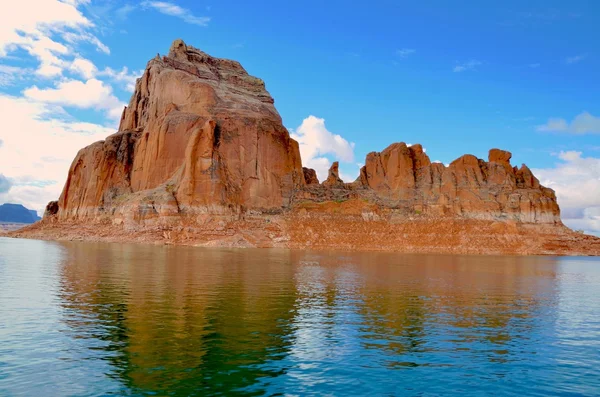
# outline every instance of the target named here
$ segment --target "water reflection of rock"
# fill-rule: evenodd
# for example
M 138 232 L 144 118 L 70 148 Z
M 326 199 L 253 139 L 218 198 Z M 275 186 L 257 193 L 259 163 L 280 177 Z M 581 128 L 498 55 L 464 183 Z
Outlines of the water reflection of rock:
M 186 395 L 214 393 L 283 393 L 289 383 L 300 393 L 328 380 L 327 369 L 334 367 L 342 372 L 354 362 L 373 367 L 396 368 L 455 365 L 457 355 L 479 363 L 508 362 L 518 348 L 521 355 L 540 342 L 536 321 L 554 306 L 556 282 L 552 259 L 525 257 L 413 256 L 376 253 L 333 254 L 268 250 L 212 250 L 176 247 L 65 244 L 68 255 L 62 267 L 61 301 L 65 309 L 65 320 L 78 338 L 85 338 L 96 357 L 110 362 L 112 370 L 108 375 L 120 380 L 126 390 Z
M 535 319 L 540 315 L 539 311 L 554 305 L 556 283 L 555 270 L 548 258 L 522 257 L 440 256 L 395 256 L 387 254 L 367 254 L 360 270 L 365 278 L 364 289 L 360 291 L 365 303 L 360 310 L 364 317 L 363 334 L 365 348 L 382 349 L 390 354 L 389 366 L 448 365 L 438 359 L 445 353 L 451 355 L 459 351 L 462 355 L 484 360 L 504 362 L 511 359 L 511 352 L 515 346 L 530 343 L 535 336 Z M 430 360 L 434 353 L 436 362 Z
M 295 301 L 292 268 L 289 264 L 289 252 L 261 250 L 258 257 L 255 251 L 225 251 L 137 246 L 67 244 L 69 254 L 63 265 L 61 299 L 66 310 L 65 321 L 71 326 L 76 337 L 89 339 L 90 348 L 100 352 L 99 358 L 110 361 L 114 370 L 108 375 L 119 378 L 126 388 L 134 391 L 184 395 L 220 392 L 226 394 L 255 384 L 257 378 L 279 375 L 259 365 L 267 360 L 277 360 L 284 357 L 291 343 L 288 328 Z

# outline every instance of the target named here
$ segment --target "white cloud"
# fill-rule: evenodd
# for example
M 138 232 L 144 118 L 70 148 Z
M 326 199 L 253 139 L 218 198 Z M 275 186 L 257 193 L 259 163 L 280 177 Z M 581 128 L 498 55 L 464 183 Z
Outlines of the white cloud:
M 35 73 L 43 77 L 49 78 L 60 75 L 67 62 L 60 58 L 59 55 L 67 55 L 69 52 L 68 48 L 62 44 L 54 41 L 47 37 L 40 37 L 37 39 L 26 38 L 24 41 L 25 45 L 23 46 L 29 53 L 31 55 L 39 59 L 40 65 Z
M 600 158 L 588 157 L 583 157 L 581 152 L 575 151 L 560 152 L 558 156 L 561 162 L 556 164 L 554 168 L 538 169 L 532 170 L 542 184 L 555 190 L 561 210 L 561 216 L 565 224 L 574 229 L 580 229 L 593 234 L 600 234 Z
M 145 70 L 141 70 L 129 72 L 128 67 L 123 67 L 122 71 L 116 71 L 109 67 L 107 67 L 102 71 L 98 73 L 98 76 L 105 76 L 113 81 L 121 84 L 124 89 L 130 92 L 134 91 L 137 78 L 141 77 Z
M 16 202 L 39 211 L 43 210 L 48 201 L 57 199 L 66 179 L 69 167 L 78 150 L 115 132 L 115 130 L 95 124 L 77 121 L 72 118 L 59 107 L 26 99 L 0 94 L 0 108 L 3 112 L 3 127 L 0 131 L 0 138 L 4 143 L 0 150 L 0 168 L 5 177 L 9 178 L 13 185 L 10 191 L 0 194 L 0 202 Z
M 19 80 L 23 78 L 28 74 L 32 72 L 32 71 L 26 68 L 16 67 L 17 66 L 0 65 L 0 87 L 10 86 Z
M 0 194 L 5 193 L 6 193 L 11 189 L 12 185 L 10 181 L 4 175 L 0 173 Z
M 128 4 L 126 4 L 116 10 L 115 13 L 117 17 L 121 20 L 126 20 L 128 16 L 131 12 L 135 10 L 135 6 Z
M 350 163 L 354 161 L 354 143 L 349 142 L 341 136 L 333 133 L 327 130 L 324 119 L 311 115 L 304 119 L 302 123 L 296 130 L 292 132 L 292 137 L 299 142 L 301 156 L 303 165 L 316 170 L 319 180 L 326 179 L 330 165 L 330 160 L 324 155 L 333 155 L 335 159 L 343 162 Z
M 457 65 L 453 68 L 453 72 L 457 72 L 472 71 L 477 70 L 476 67 L 482 65 L 482 62 L 474 59 L 465 62 Z
M 355 168 L 357 169 L 352 169 L 352 173 L 349 173 L 344 170 L 340 169 L 339 172 L 339 176 L 341 180 L 347 183 L 349 183 L 354 182 L 358 177 L 360 173 L 360 168 Z
M 210 17 L 198 16 L 194 16 L 192 12 L 189 9 L 183 8 L 173 3 L 165 1 L 144 1 L 140 4 L 144 7 L 147 7 L 155 9 L 160 12 L 166 15 L 173 16 L 182 19 L 184 22 L 201 26 L 207 26 L 210 20 Z
M 84 58 L 76 57 L 70 65 L 69 69 L 75 73 L 86 79 L 90 79 L 94 77 L 97 73 L 97 69 L 95 65 L 90 61 Z
M 586 58 L 587 58 L 587 54 L 579 54 L 581 55 L 571 56 L 573 57 L 568 57 L 565 59 L 565 63 L 570 64 L 572 64 L 580 62 Z
M 64 57 L 72 55 L 72 50 L 64 44 L 54 40 L 58 37 L 72 43 L 78 41 L 87 41 L 97 46 L 100 51 L 107 52 L 108 48 L 95 36 L 88 31 L 95 25 L 76 8 L 81 2 L 76 1 L 64 2 L 56 0 L 21 0 L 12 4 L 9 11 L 0 13 L 0 57 L 5 57 L 8 53 L 22 47 L 32 56 L 36 57 L 40 64 L 36 72 L 41 77 L 52 77 L 59 76 L 68 64 Z
M 107 121 L 114 124 L 118 121 L 124 105 L 115 95 L 110 83 L 118 83 L 131 87 L 131 77 L 125 67 L 121 72 L 107 68 L 101 71 L 90 60 L 79 56 L 79 46 L 83 43 L 90 43 L 100 52 L 109 54 L 111 50 L 93 34 L 97 27 L 77 8 L 84 4 L 88 4 L 90 0 L 21 0 L 13 4 L 5 12 L 0 14 L 0 58 L 16 58 L 23 65 L 35 65 L 18 67 L 11 59 L 11 66 L 0 64 L 0 87 L 15 85 L 22 89 L 28 86 L 27 80 L 38 80 L 35 85 L 24 90 L 22 96 L 12 96 L 0 92 L 0 109 L 3 127 L 0 131 L 0 169 L 3 186 L 0 190 L 0 203 L 9 201 L 22 204 L 42 212 L 47 202 L 58 198 L 66 179 L 69 166 L 78 151 L 93 142 L 103 139 L 116 130 L 99 124 L 77 120 L 65 110 L 71 108 L 96 110 L 104 113 L 100 123 Z M 81 76 L 83 81 L 64 77 L 67 73 L 73 76 Z M 48 78 L 49 82 L 40 83 L 39 78 Z M 11 187 L 7 190 L 5 179 L 10 182 Z
M 32 0 L 22 0 L 13 4 L 10 8 L 10 12 L 4 12 L 0 14 L 0 55 L 5 55 L 8 48 L 15 45 L 21 45 L 27 37 L 35 38 L 46 36 L 43 34 L 62 30 L 66 27 L 77 29 L 92 26 L 91 22 L 86 18 L 71 4 L 54 0 L 43 1 L 43 2 Z
M 396 53 L 399 57 L 404 58 L 405 58 L 415 53 L 416 51 L 415 49 L 405 48 L 404 48 L 396 51 Z
M 93 109 L 106 111 L 108 116 L 111 120 L 118 120 L 125 105 L 118 98 L 113 95 L 111 87 L 99 80 L 93 78 L 84 82 L 77 80 L 66 80 L 62 81 L 54 88 L 40 89 L 36 85 L 24 91 L 25 97 L 40 102 L 84 109 Z
M 75 44 L 79 42 L 89 42 L 96 46 L 97 51 L 101 52 L 105 54 L 110 54 L 110 48 L 101 42 L 97 37 L 92 34 L 88 32 L 76 32 L 78 33 L 70 32 L 64 32 L 63 37 L 66 41 L 70 43 Z
M 64 2 L 69 4 L 75 6 L 82 4 L 90 4 L 91 0 L 63 0 Z
M 76 57 L 70 65 L 68 70 L 88 80 L 98 77 L 105 77 L 109 80 L 120 85 L 125 91 L 134 92 L 136 79 L 143 74 L 144 70 L 132 71 L 130 72 L 128 68 L 124 67 L 120 70 L 115 70 L 109 67 L 104 68 L 104 70 L 99 71 L 93 63 L 87 59 L 79 57 Z M 1 64 L 0 66 L 0 74 L 2 73 Z
M 595 134 L 600 133 L 600 117 L 594 116 L 587 112 L 582 112 L 573 119 L 570 123 L 566 120 L 561 118 L 550 118 L 546 124 L 540 125 L 535 128 L 539 131 L 546 132 L 564 132 L 574 134 Z

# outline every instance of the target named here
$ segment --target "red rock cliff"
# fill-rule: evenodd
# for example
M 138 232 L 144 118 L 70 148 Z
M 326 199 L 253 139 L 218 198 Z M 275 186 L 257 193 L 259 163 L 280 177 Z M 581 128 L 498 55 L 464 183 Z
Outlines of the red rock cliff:
M 139 213 L 142 218 L 153 212 L 159 215 L 174 215 L 182 211 L 191 212 L 220 213 L 243 208 L 267 210 L 277 210 L 290 205 L 293 193 L 305 184 L 297 142 L 291 139 L 262 80 L 249 75 L 238 62 L 215 58 L 176 39 L 166 57 L 158 56 L 149 62 L 143 75 L 138 81 L 129 105 L 124 109 L 118 133 L 80 151 L 70 169 L 67 182 L 59 201 L 59 219 L 95 217 L 108 211 Z
M 511 153 L 497 149 L 490 150 L 487 162 L 472 155 L 465 155 L 455 160 L 446 167 L 440 163 L 432 163 L 420 144 L 409 146 L 403 143 L 397 143 L 391 145 L 380 153 L 376 152 L 369 153 L 361 170 L 358 182 L 364 187 L 375 191 L 379 202 L 388 207 L 403 207 L 422 213 L 437 216 L 460 216 L 473 219 L 504 220 L 511 220 L 528 223 L 560 224 L 560 213 L 555 194 L 553 190 L 542 186 L 525 164 L 519 169 L 510 165 Z
M 411 222 L 415 216 L 433 221 L 443 219 L 447 222 L 476 220 L 490 223 L 506 221 L 523 225 L 562 226 L 554 191 L 542 186 L 525 164 L 518 169 L 510 164 L 511 153 L 497 149 L 491 150 L 487 161 L 466 154 L 446 166 L 431 162 L 421 146 L 395 143 L 380 152 L 369 153 L 356 182 L 344 183 L 339 176 L 337 162 L 333 164 L 327 179 L 320 184 L 313 169 L 302 168 L 298 145 L 285 129 L 262 80 L 250 76 L 238 62 L 215 58 L 176 39 L 167 56 L 154 58 L 148 64 L 123 115 L 117 133 L 80 151 L 72 164 L 66 184 L 57 205 L 53 204 L 47 215 L 64 223 L 75 221 L 101 221 L 117 226 L 124 223 L 130 229 L 143 230 L 148 227 L 186 227 L 210 240 L 213 232 L 226 234 L 238 229 L 243 222 L 254 219 L 253 235 L 270 236 L 264 245 L 302 246 L 302 242 L 293 243 L 290 239 L 316 227 L 311 222 L 317 218 L 319 225 L 328 223 L 331 215 L 321 210 L 330 206 L 310 206 L 315 202 L 332 204 L 336 218 L 318 238 L 325 244 L 343 222 L 354 225 L 373 221 L 386 223 L 382 233 L 400 222 Z M 364 235 L 375 231 L 365 225 Z M 334 207 L 347 200 L 347 206 Z M 281 218 L 268 218 L 279 213 Z

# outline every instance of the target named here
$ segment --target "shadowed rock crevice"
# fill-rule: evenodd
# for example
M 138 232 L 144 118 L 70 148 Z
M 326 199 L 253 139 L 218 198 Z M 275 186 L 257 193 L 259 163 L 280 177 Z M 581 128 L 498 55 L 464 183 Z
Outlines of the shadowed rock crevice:
M 315 170 L 310 168 L 304 167 L 303 168 L 303 172 L 306 185 L 319 184 L 319 181 Z

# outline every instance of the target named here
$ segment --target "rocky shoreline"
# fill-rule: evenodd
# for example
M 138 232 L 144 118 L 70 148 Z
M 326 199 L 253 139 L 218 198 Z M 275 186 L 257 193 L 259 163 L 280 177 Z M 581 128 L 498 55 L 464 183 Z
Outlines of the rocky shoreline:
M 123 225 L 115 226 L 109 218 L 101 222 L 61 222 L 54 218 L 49 218 L 8 235 L 14 237 L 49 240 L 179 245 L 205 247 L 251 248 L 249 247 L 324 250 L 363 251 L 381 251 L 405 253 L 472 254 L 485 255 L 600 255 L 600 239 L 572 231 L 566 227 L 527 225 L 511 222 L 442 218 L 434 218 L 418 215 L 411 218 L 391 220 L 385 214 L 374 212 L 360 201 L 350 200 L 345 202 L 306 205 L 292 212 L 278 215 L 247 215 L 240 219 L 228 219 L 217 217 L 208 220 L 202 225 L 187 221 L 171 226 L 141 227 L 137 229 L 127 229 Z

